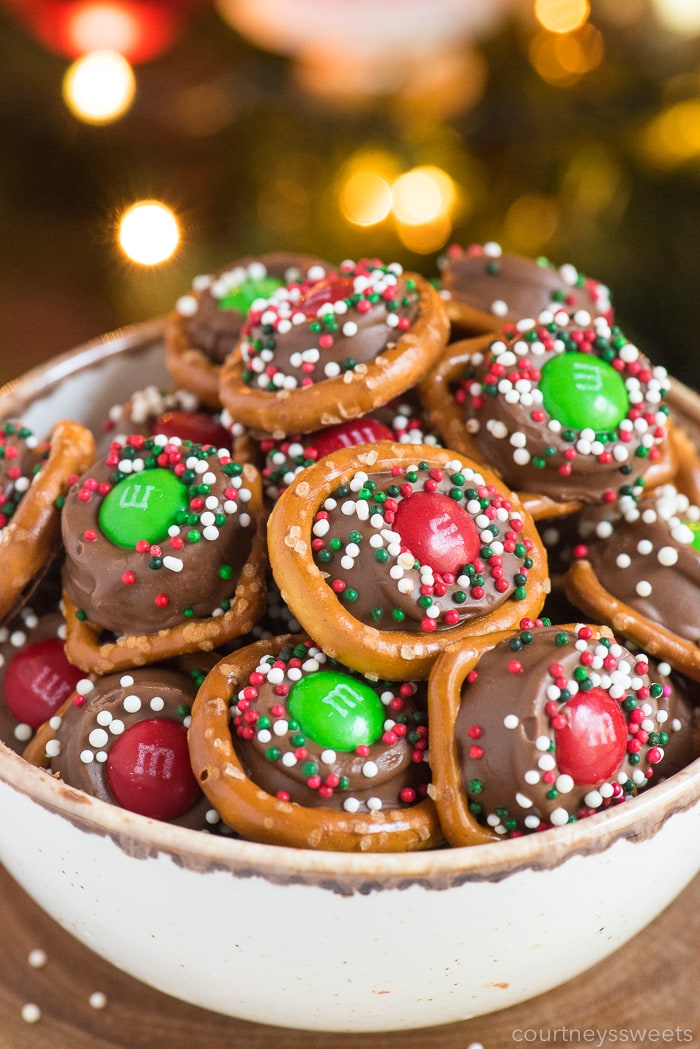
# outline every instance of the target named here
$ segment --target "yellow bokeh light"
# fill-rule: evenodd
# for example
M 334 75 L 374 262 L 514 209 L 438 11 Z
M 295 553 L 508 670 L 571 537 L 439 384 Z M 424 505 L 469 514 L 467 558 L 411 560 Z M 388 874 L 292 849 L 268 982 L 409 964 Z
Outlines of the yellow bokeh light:
M 426 225 L 450 216 L 455 200 L 455 188 L 452 179 L 439 168 L 428 165 L 414 168 L 397 177 L 392 187 L 392 210 L 398 222 L 403 225 Z
M 581 27 L 587 21 L 590 10 L 588 0 L 535 0 L 534 10 L 535 16 L 544 29 L 554 33 L 569 33 Z
M 113 122 L 127 112 L 133 102 L 136 86 L 134 72 L 128 61 L 120 54 L 114 51 L 102 50 L 93 52 L 75 61 L 67 70 L 63 80 L 63 98 L 70 111 L 83 122 L 94 124 L 103 124 Z
M 690 99 L 670 106 L 663 111 L 648 124 L 642 136 L 642 147 L 645 155 L 650 162 L 660 168 L 670 168 L 700 157 L 700 99 Z
M 535 255 L 542 251 L 552 238 L 559 224 L 559 211 L 555 200 L 542 194 L 528 193 L 521 196 L 515 200 L 506 213 L 503 232 L 499 239 L 512 245 L 515 250 L 526 255 Z
M 397 222 L 397 233 L 403 245 L 410 251 L 420 254 L 428 254 L 437 251 L 447 243 L 452 234 L 453 227 L 449 215 L 443 214 L 429 222 L 418 224 Z
M 375 225 L 383 221 L 389 214 L 392 204 L 391 188 L 386 179 L 376 172 L 364 169 L 350 174 L 341 187 L 339 200 L 341 212 L 346 220 L 354 225 L 365 227 Z
M 127 209 L 120 218 L 118 228 L 118 241 L 123 252 L 132 261 L 145 266 L 157 265 L 169 259 L 177 249 L 180 239 L 179 225 L 176 216 L 168 206 L 156 200 L 144 200 L 136 203 Z

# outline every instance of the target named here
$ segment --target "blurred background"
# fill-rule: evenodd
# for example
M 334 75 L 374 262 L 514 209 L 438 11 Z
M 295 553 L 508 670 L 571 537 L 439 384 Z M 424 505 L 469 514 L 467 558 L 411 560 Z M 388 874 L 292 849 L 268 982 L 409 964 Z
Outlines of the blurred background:
M 243 255 L 282 248 L 316 253 L 333 261 L 371 255 L 435 276 L 438 256 L 450 245 L 497 240 L 508 250 L 570 263 L 611 286 L 620 326 L 653 358 L 690 383 L 700 384 L 697 338 L 700 287 L 700 0 L 386 0 L 0 0 L 0 381 L 98 334 L 165 313 L 198 273 L 211 272 Z

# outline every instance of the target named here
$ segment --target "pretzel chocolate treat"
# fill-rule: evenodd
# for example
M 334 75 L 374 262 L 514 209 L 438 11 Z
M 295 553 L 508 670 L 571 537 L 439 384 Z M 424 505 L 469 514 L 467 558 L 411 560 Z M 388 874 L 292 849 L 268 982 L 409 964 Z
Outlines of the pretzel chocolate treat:
M 67 624 L 67 650 L 72 661 L 88 672 L 105 673 L 201 650 L 209 651 L 248 632 L 264 611 L 265 525 L 259 473 L 251 465 L 237 463 L 226 449 L 198 445 L 165 436 L 146 438 L 134 435 L 123 443 L 115 442 L 108 456 L 98 462 L 74 484 L 67 495 L 62 521 L 66 559 L 63 572 L 64 601 Z
M 485 336 L 451 344 L 418 388 L 431 422 L 448 445 L 489 466 L 514 488 L 535 517 L 555 516 L 610 497 L 620 486 L 644 476 L 649 486 L 670 480 L 677 466 L 672 441 L 668 439 L 668 406 L 664 403 L 670 382 L 665 368 L 652 365 L 646 356 L 603 318 L 581 311 L 545 311 L 536 321 L 504 328 L 499 337 Z
M 220 396 L 233 418 L 255 431 L 279 439 L 292 434 L 310 432 L 365 415 L 414 385 L 425 373 L 448 341 L 449 324 L 441 296 L 423 276 L 403 271 L 399 264 L 386 265 L 375 260 L 346 261 L 317 284 L 287 285 L 251 309 L 243 329 L 241 341 L 222 366 Z
M 241 257 L 215 274 L 196 277 L 189 292 L 180 297 L 168 320 L 165 335 L 165 359 L 167 369 L 178 385 L 195 393 L 209 407 L 220 407 L 219 390 L 221 365 L 238 341 L 248 310 L 259 300 L 267 299 L 279 286 L 318 281 L 330 270 L 330 264 L 313 256 L 286 252 Z
M 372 681 L 330 658 L 306 636 L 286 635 L 252 644 L 221 660 L 203 682 L 192 710 L 189 743 L 192 765 L 199 784 L 223 819 L 244 838 L 267 843 L 337 851 L 389 852 L 422 850 L 441 843 L 443 837 L 428 790 L 430 771 L 424 683 Z
M 669 484 L 645 494 L 644 485 L 630 486 L 614 503 L 586 511 L 578 521 L 579 543 L 573 549 L 573 560 L 564 578 L 566 593 L 573 604 L 590 617 L 610 624 L 615 631 L 694 680 L 700 680 L 700 507 L 690 502 L 687 496 Z
M 69 419 L 57 422 L 47 440 L 40 443 L 31 430 L 19 422 L 11 420 L 0 424 L 0 579 L 0 622 L 12 617 L 27 599 L 33 587 L 55 557 L 59 544 L 61 524 L 61 503 L 72 481 L 90 465 L 95 455 L 94 437 L 87 428 Z
M 220 818 L 200 789 L 191 769 L 187 739 L 192 704 L 205 670 L 189 673 L 173 664 L 151 666 L 93 679 L 82 677 L 58 713 L 42 727 L 24 753 L 25 758 L 48 769 L 68 785 L 141 815 L 204 831 L 220 828 Z
M 667 684 L 650 678 L 648 660 L 618 644 L 608 631 L 583 624 L 557 626 L 525 620 L 516 631 L 501 632 L 448 648 L 436 661 L 429 680 L 429 721 L 431 728 L 432 792 L 446 837 L 452 846 L 469 845 L 563 826 L 630 799 L 662 774 L 669 700 L 658 709 Z
M 549 587 L 546 556 L 534 523 L 515 497 L 493 475 L 450 450 L 429 446 L 381 442 L 333 452 L 298 474 L 273 507 L 268 526 L 268 546 L 273 573 L 284 599 L 303 627 L 329 655 L 370 676 L 425 678 L 440 649 L 454 640 L 512 626 L 525 615 L 538 615 Z
M 502 250 L 500 244 L 491 242 L 484 244 L 472 244 L 465 248 L 452 244 L 438 260 L 442 291 L 455 337 L 499 332 L 506 324 L 516 324 L 524 317 L 536 319 L 543 310 L 562 307 L 570 311 L 585 309 L 592 315 L 603 315 L 611 324 L 613 315 L 609 290 L 602 282 L 584 276 L 571 264 L 556 266 L 544 258 L 533 259 Z

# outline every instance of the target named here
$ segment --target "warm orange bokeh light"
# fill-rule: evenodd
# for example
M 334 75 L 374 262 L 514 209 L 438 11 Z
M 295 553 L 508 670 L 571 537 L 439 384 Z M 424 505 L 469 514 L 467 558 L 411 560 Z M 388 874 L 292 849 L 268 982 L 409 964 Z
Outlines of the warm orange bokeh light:
M 529 56 L 532 65 L 540 77 L 548 83 L 563 86 L 573 83 L 581 77 L 599 67 L 604 55 L 604 44 L 602 34 L 594 25 L 587 24 L 576 32 L 561 34 L 542 31 L 534 36 L 530 43 Z
M 391 187 L 385 178 L 377 172 L 365 169 L 354 172 L 345 181 L 340 192 L 340 209 L 345 219 L 352 224 L 364 227 L 375 225 L 383 221 L 390 214 L 392 203 Z

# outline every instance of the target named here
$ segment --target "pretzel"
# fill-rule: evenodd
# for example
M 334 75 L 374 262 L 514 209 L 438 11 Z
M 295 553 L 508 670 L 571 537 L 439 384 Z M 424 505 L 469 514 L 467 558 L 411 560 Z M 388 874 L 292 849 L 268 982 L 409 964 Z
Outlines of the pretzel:
M 267 526 L 271 567 L 282 596 L 303 627 L 329 655 L 367 675 L 393 679 L 426 677 L 439 650 L 454 640 L 510 627 L 525 615 L 538 615 L 549 587 L 545 551 L 535 527 L 517 499 L 491 474 L 450 450 L 428 446 L 382 442 L 335 451 L 298 474 L 274 506 Z
M 340 265 L 338 272 L 315 285 L 282 289 L 272 298 L 250 312 L 239 343 L 222 366 L 220 396 L 232 417 L 251 429 L 279 440 L 291 434 L 307 433 L 364 415 L 416 384 L 447 343 L 449 324 L 441 298 L 431 284 L 418 274 L 403 273 L 400 266 L 368 261 Z
M 486 333 L 498 333 L 506 324 L 515 324 L 525 317 L 537 318 L 543 310 L 563 307 L 571 311 L 583 308 L 594 315 L 603 315 L 612 323 L 612 311 L 609 289 L 599 281 L 585 277 L 572 265 L 555 266 L 546 259 L 532 259 L 512 253 L 504 252 L 498 243 L 492 242 L 484 245 L 474 244 L 465 248 L 452 244 L 438 260 L 443 295 L 454 333 L 461 337 Z
M 177 385 L 195 393 L 204 404 L 212 408 L 220 407 L 219 388 L 222 362 L 237 342 L 249 307 L 256 299 L 270 295 L 276 287 L 293 280 L 320 279 L 331 265 L 316 257 L 293 253 L 268 253 L 258 257 L 245 256 L 231 263 L 214 275 L 196 277 L 190 292 L 180 298 L 168 318 L 165 333 L 165 365 Z
M 70 660 L 88 672 L 103 674 L 200 650 L 209 651 L 250 631 L 265 607 L 265 522 L 259 473 L 250 464 L 238 464 L 225 450 L 189 444 L 178 439 L 132 437 L 123 445 L 115 442 L 109 457 L 100 461 L 70 489 L 63 516 L 63 535 L 66 557 L 63 573 L 64 605 L 67 627 L 66 645 Z
M 664 685 L 650 681 L 646 656 L 633 655 L 615 641 L 609 630 L 584 624 L 552 625 L 548 622 L 524 620 L 517 631 L 501 631 L 449 646 L 437 658 L 428 682 L 432 780 L 431 790 L 447 840 L 453 846 L 472 845 L 562 826 L 628 799 L 649 783 L 660 761 L 663 766 L 667 702 L 659 712 Z
M 509 485 L 517 490 L 522 502 L 535 519 L 571 514 L 585 505 L 606 499 L 628 481 L 643 475 L 648 487 L 667 483 L 677 470 L 677 457 L 672 439 L 668 438 L 666 398 L 668 378 L 665 368 L 651 366 L 644 355 L 601 317 L 593 318 L 581 311 L 573 315 L 561 310 L 504 330 L 500 336 L 483 336 L 450 344 L 419 385 L 419 394 L 430 421 L 447 445 L 492 468 Z
M 329 659 L 308 637 L 298 635 L 286 635 L 256 642 L 221 660 L 205 679 L 194 703 L 188 739 L 192 764 L 198 782 L 224 820 L 246 839 L 273 844 L 335 851 L 378 852 L 416 851 L 440 844 L 443 838 L 432 800 L 428 796 L 427 732 L 416 683 L 373 683 Z
M 3 582 L 0 591 L 0 621 L 11 618 L 27 599 L 33 586 L 55 556 L 60 538 L 61 502 L 72 480 L 89 466 L 94 456 L 94 439 L 90 431 L 79 423 L 69 420 L 63 420 L 56 423 L 48 439 L 48 447 L 34 451 L 34 440 L 30 430 L 18 423 L 8 422 L 2 424 L 3 472 L 8 469 L 19 476 L 9 476 L 0 511 L 0 521 L 7 517 L 9 504 L 16 505 L 13 513 L 0 529 L 0 576 Z M 23 462 L 29 472 L 22 473 Z M 10 458 L 10 447 L 15 454 Z

